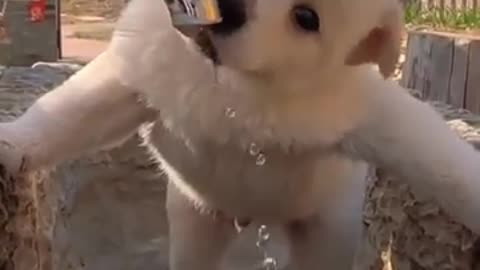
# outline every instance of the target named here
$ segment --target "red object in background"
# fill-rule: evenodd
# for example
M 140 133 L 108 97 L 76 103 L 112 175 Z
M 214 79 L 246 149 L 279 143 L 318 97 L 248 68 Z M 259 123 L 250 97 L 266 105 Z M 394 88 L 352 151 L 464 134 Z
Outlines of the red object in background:
M 45 20 L 46 3 L 47 5 L 46 0 L 30 0 L 28 4 L 28 12 L 30 21 L 35 22 L 39 22 Z

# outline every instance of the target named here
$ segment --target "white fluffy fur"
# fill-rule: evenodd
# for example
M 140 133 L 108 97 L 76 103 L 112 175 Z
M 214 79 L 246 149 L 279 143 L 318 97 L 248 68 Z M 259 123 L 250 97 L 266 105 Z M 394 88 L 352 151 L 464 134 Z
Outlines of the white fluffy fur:
M 308 1 L 319 13 L 321 20 L 320 35 L 305 35 L 288 22 L 288 12 L 296 0 L 276 0 L 274 5 L 268 0 L 245 0 L 252 18 L 241 32 L 227 38 L 212 37 L 225 66 L 216 67 L 198 51 L 195 44 L 182 36 L 172 27 L 164 4 L 157 0 L 134 0 L 122 16 L 108 50 L 58 88 L 42 97 L 17 121 L 0 125 L 0 136 L 12 146 L 1 151 L 0 159 L 13 172 L 17 171 L 23 156 L 27 159 L 26 170 L 33 170 L 119 143 L 139 128 L 150 149 L 170 178 L 167 204 L 171 233 L 171 266 L 173 270 L 215 269 L 234 233 L 233 227 L 224 220 L 215 220 L 192 209 L 191 202 L 208 209 L 219 210 L 231 217 L 252 218 L 256 221 L 283 226 L 290 239 L 293 264 L 299 269 L 350 269 L 361 228 L 361 214 L 367 161 L 386 167 L 410 180 L 412 186 L 437 199 L 448 212 L 480 234 L 480 220 L 476 217 L 479 201 L 480 155 L 448 129 L 444 122 L 429 106 L 417 101 L 395 83 L 384 79 L 369 63 L 346 64 L 346 60 L 375 27 L 393 35 L 391 45 L 388 38 L 374 50 L 382 53 L 371 62 L 377 62 L 385 75 L 390 72 L 398 50 L 395 40 L 400 24 L 397 0 L 314 0 Z M 267 158 L 265 164 L 259 167 L 248 150 L 252 142 L 258 145 Z M 296 220 L 303 224 L 301 231 L 288 225 Z M 235 118 L 226 116 L 227 107 L 235 111 Z

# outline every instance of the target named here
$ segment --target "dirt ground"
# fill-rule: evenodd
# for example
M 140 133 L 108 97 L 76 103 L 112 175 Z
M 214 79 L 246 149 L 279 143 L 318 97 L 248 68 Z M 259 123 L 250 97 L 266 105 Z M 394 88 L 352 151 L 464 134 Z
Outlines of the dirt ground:
M 124 1 L 116 0 L 61 0 L 61 9 L 62 15 L 61 20 L 62 24 L 61 28 L 62 32 L 62 53 L 65 60 L 85 63 L 90 61 L 103 51 L 106 47 L 111 35 L 115 22 L 124 6 Z
M 62 55 L 64 60 L 85 63 L 89 62 L 102 52 L 104 51 L 108 43 L 107 43 L 111 33 L 112 23 L 107 24 L 102 22 L 100 23 L 84 23 L 68 24 L 62 25 Z M 101 39 L 97 38 L 97 39 L 91 38 L 94 36 L 101 36 Z M 106 27 L 110 26 L 110 28 Z
M 71 15 L 80 16 L 92 16 L 105 17 L 109 19 L 113 19 L 117 18 L 121 11 L 127 1 L 123 0 L 61 0 L 61 9 L 62 13 Z

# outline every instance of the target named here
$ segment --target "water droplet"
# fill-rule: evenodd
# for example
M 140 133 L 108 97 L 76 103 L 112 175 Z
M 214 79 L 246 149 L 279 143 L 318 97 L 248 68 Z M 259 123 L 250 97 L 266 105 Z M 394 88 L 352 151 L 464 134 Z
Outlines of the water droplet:
M 263 153 L 259 153 L 256 158 L 256 165 L 261 166 L 263 166 L 266 162 L 266 157 Z
M 257 145 L 256 143 L 251 143 L 249 149 L 249 151 L 250 155 L 255 156 L 256 156 L 260 153 L 260 149 Z
M 258 234 L 261 235 L 265 233 L 266 233 L 267 229 L 267 226 L 265 225 L 261 225 L 258 230 Z
M 258 228 L 257 235 L 257 239 L 256 246 L 260 248 L 264 247 L 266 244 L 270 239 L 270 235 L 269 233 L 266 225 L 262 225 Z
M 229 107 L 225 109 L 225 115 L 229 118 L 234 118 L 236 115 L 236 111 L 232 108 Z
M 263 262 L 263 268 L 266 270 L 276 270 L 277 268 L 277 263 L 275 259 L 271 257 L 266 257 Z
M 266 234 L 262 235 L 262 240 L 264 241 L 268 241 L 270 238 L 270 234 L 268 233 L 264 233 Z
M 270 239 L 270 235 L 268 231 L 267 232 L 267 227 L 264 225 L 262 225 L 259 230 L 258 232 L 258 236 L 259 240 L 266 241 L 268 241 Z

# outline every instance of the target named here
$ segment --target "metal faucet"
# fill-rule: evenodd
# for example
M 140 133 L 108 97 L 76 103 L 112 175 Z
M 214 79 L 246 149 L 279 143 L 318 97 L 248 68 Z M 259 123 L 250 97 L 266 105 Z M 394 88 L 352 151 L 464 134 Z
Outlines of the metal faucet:
M 219 10 L 217 0 L 165 0 L 168 6 L 172 19 L 173 24 L 176 26 L 201 25 L 207 25 L 219 23 L 222 19 Z

